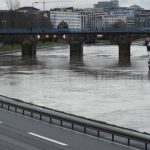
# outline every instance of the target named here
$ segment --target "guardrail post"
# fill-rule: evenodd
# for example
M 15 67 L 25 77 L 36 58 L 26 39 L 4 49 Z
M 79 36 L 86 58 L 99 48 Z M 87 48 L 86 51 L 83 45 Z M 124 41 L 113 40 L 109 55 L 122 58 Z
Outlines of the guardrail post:
M 61 126 L 63 126 L 63 121 L 61 119 L 60 122 Z
M 97 137 L 100 137 L 100 131 L 98 129 L 97 133 Z
M 130 138 L 128 138 L 128 146 L 130 146 Z
M 17 107 L 15 105 L 15 111 L 17 114 Z
M 23 116 L 24 114 L 24 108 L 23 110 Z
M 40 120 L 42 120 L 42 115 L 40 113 Z
M 72 130 L 74 130 L 74 124 L 72 122 Z
M 3 108 L 3 104 L 2 102 L 1 108 Z
M 10 105 L 8 103 L 8 110 L 10 110 Z
M 114 134 L 112 134 L 112 140 L 114 143 Z
M 86 133 L 86 126 L 84 126 L 84 133 Z
M 33 119 L 33 112 L 31 110 L 31 116 Z
M 145 150 L 147 150 L 147 142 L 145 142 Z
M 50 116 L 50 123 L 52 123 L 52 118 Z

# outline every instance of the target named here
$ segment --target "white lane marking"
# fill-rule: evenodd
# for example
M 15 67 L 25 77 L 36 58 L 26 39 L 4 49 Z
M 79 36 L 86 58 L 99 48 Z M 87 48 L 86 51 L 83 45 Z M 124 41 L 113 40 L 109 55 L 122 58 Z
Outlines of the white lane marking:
M 1 125 L 3 122 L 0 122 Z
M 42 139 L 55 143 L 63 146 L 68 146 L 68 144 L 63 143 L 49 138 L 43 136 L 30 132 L 28 134 Z

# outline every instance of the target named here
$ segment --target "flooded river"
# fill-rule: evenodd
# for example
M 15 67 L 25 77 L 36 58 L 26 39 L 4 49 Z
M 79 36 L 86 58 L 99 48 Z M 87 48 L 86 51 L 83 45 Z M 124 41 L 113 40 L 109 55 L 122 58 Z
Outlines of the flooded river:
M 118 66 L 118 47 L 116 46 L 84 46 L 84 61 L 70 61 L 69 56 L 69 46 L 62 46 L 38 49 L 36 59 L 22 59 L 20 52 L 2 55 L 0 57 L 0 95 L 16 98 L 25 101 L 70 113 L 118 125 L 150 133 L 150 80 L 150 76 L 147 65 L 147 61 L 150 55 L 144 46 L 132 46 L 131 51 L 131 66 Z

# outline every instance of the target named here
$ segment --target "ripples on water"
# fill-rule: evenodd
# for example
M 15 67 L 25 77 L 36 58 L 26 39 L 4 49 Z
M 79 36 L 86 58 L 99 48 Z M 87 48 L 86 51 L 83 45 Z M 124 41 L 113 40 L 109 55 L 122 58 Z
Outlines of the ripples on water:
M 43 49 L 38 50 L 36 59 L 22 59 L 20 53 L 16 53 L 0 56 L 0 83 L 1 85 L 0 94 L 7 96 L 12 97 L 36 104 L 67 112 L 74 114 L 79 115 L 98 120 L 105 121 L 109 123 L 119 125 L 130 128 L 148 132 L 150 133 L 150 126 L 149 128 L 150 120 L 150 76 L 148 72 L 147 61 L 150 55 L 143 46 L 132 46 L 131 55 L 131 65 L 124 67 L 118 65 L 118 46 L 84 46 L 84 60 L 79 62 L 75 61 L 70 62 L 69 55 L 69 47 L 65 46 L 61 46 L 59 47 Z

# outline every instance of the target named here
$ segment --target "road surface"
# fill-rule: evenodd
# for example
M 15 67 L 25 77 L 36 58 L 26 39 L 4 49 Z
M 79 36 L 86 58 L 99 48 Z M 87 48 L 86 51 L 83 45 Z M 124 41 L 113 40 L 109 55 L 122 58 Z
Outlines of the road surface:
M 42 122 L 38 120 L 24 116 L 5 110 L 0 109 L 0 150 L 135 150 L 135 148 L 133 148 L 119 144 L 98 138 L 97 138 L 83 134 L 57 126 Z

